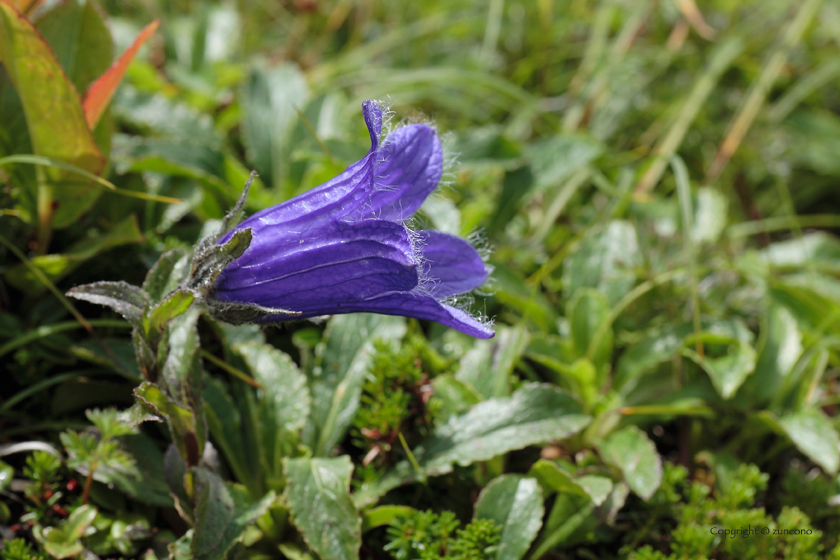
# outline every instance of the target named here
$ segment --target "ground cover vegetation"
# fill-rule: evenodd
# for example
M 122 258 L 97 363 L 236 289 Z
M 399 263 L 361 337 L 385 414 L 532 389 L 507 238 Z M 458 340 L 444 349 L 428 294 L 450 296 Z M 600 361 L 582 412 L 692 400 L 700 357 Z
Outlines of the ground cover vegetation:
M 86 558 L 493 559 L 840 558 L 840 442 L 837 417 L 840 332 L 840 224 L 836 186 L 840 180 L 840 5 L 820 0 L 467 1 L 271 0 L 145 2 L 0 0 L 0 473 L 0 559 Z M 231 213 L 252 169 L 259 172 L 243 208 L 247 215 L 290 199 L 338 175 L 370 148 L 361 103 L 381 99 L 391 108 L 390 131 L 405 123 L 433 123 L 444 142 L 444 185 L 420 207 L 411 225 L 471 239 L 493 268 L 489 283 L 449 304 L 495 319 L 495 338 L 483 341 L 431 321 L 361 313 L 267 327 L 223 323 L 194 302 L 199 289 L 183 290 L 198 261 L 217 274 L 236 248 L 195 244 L 236 224 Z

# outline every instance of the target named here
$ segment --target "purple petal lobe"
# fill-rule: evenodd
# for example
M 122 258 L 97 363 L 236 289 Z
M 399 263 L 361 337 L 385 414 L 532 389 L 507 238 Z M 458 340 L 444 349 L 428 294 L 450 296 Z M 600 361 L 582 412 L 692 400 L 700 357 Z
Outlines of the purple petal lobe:
M 443 161 L 441 144 L 436 131 L 427 125 L 418 124 L 405 126 L 388 135 L 377 152 L 372 188 L 369 203 L 350 216 L 354 219 L 374 218 L 395 221 L 402 221 L 412 216 L 438 184 L 442 175 Z
M 425 287 L 429 294 L 439 299 L 467 292 L 480 286 L 487 278 L 488 272 L 480 255 L 470 244 L 461 238 L 435 231 L 426 230 L 418 232 L 420 238 L 421 252 L 424 261 L 425 273 L 428 281 Z
M 370 150 L 375 150 L 378 146 L 378 138 L 381 133 L 383 114 L 381 109 L 376 101 L 368 100 L 363 103 L 363 116 L 369 131 L 372 146 Z
M 465 312 L 453 307 L 441 303 L 429 296 L 413 294 L 394 294 L 356 303 L 346 304 L 328 312 L 335 314 L 344 313 L 367 312 L 410 317 L 434 321 L 476 338 L 489 339 L 496 334 L 490 326 L 475 319 Z M 327 313 L 308 312 L 304 311 L 303 315 L 295 318 L 307 318 Z M 263 322 L 284 321 L 289 317 L 281 316 L 276 318 L 268 317 Z

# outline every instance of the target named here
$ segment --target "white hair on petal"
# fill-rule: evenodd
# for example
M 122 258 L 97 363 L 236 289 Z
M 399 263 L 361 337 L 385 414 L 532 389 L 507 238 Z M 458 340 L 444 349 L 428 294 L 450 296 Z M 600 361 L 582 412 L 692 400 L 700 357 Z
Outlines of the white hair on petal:
M 391 107 L 392 103 L 390 96 L 388 96 L 386 100 L 372 100 L 380 110 L 382 113 L 382 127 L 378 138 L 380 142 L 392 132 L 393 128 L 392 121 L 395 114 Z

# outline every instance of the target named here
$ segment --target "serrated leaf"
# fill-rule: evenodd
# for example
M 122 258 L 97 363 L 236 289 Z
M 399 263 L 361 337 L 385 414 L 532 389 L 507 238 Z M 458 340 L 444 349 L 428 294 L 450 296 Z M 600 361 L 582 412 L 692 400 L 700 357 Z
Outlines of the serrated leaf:
M 148 382 L 144 382 L 134 390 L 135 396 L 142 402 L 153 409 L 155 413 L 165 418 L 172 434 L 173 441 L 181 455 L 188 464 L 195 465 L 200 459 L 205 439 L 200 437 L 195 415 L 191 410 L 179 404 L 160 390 L 158 386 Z M 202 436 L 205 431 L 202 425 L 199 430 Z
M 404 318 L 370 314 L 349 314 L 336 316 L 331 319 L 324 336 L 325 342 L 318 347 L 319 366 L 310 379 L 312 402 L 310 421 L 306 424 L 305 437 L 316 456 L 326 455 L 341 439 L 352 421 L 358 406 L 361 390 L 373 353 L 373 343 L 374 339 L 399 340 L 404 335 L 406 327 Z
M 192 261 L 190 274 L 187 284 L 187 289 L 209 293 L 217 276 L 223 271 L 225 267 L 244 253 L 250 245 L 252 238 L 252 232 L 250 228 L 236 230 L 228 241 L 222 244 L 215 244 L 198 248 Z
M 413 451 L 423 472 L 417 473 L 409 461 L 402 462 L 379 480 L 365 485 L 356 493 L 354 500 L 361 507 L 370 504 L 390 490 L 408 482 L 427 475 L 434 476 L 451 472 L 454 462 L 464 466 L 529 446 L 563 439 L 580 431 L 590 423 L 591 417 L 585 414 L 580 403 L 563 391 L 552 385 L 528 383 L 506 398 L 483 401 L 461 416 L 453 417 L 435 430 L 434 435 Z
M 553 386 L 537 384 L 526 384 L 510 397 L 501 399 L 491 399 L 478 404 L 464 415 L 452 418 L 445 424 L 436 429 L 433 437 L 422 445 L 422 449 L 416 452 L 422 457 L 421 464 L 428 474 L 442 474 L 450 471 L 453 463 L 467 465 L 477 461 L 487 460 L 507 452 L 533 445 L 566 438 L 582 430 L 592 418 L 584 413 L 582 406 L 568 394 Z
M 142 329 L 142 318 L 148 299 L 144 291 L 138 287 L 122 281 L 118 282 L 100 282 L 74 287 L 65 294 L 70 297 L 108 307 L 120 314 L 136 328 Z
M 137 402 L 129 408 L 120 412 L 117 417 L 119 422 L 123 423 L 133 428 L 138 426 L 143 423 L 151 421 L 156 422 L 160 422 L 164 421 L 161 417 L 151 413 L 147 407 L 141 403 Z
M 198 309 L 193 308 L 187 312 L 176 316 L 169 324 L 163 340 L 158 349 L 159 361 L 162 357 L 161 373 L 167 384 L 170 394 L 177 400 L 192 407 L 197 411 L 195 397 L 201 385 L 201 364 L 198 354 L 200 345 L 197 328 L 197 324 L 200 314 Z
M 498 560 L 520 560 L 527 551 L 542 525 L 544 511 L 542 494 L 539 485 L 535 479 L 516 475 L 503 475 L 490 482 L 482 491 L 475 505 L 474 519 L 491 519 L 502 527 L 502 534 L 495 557 Z
M 173 507 L 173 501 L 164 475 L 164 456 L 152 440 L 142 434 L 119 437 L 120 449 L 126 453 L 133 459 L 134 465 L 130 472 L 123 470 L 98 468 L 95 473 L 95 479 L 100 482 L 114 485 L 133 499 L 139 502 L 160 507 Z
M 234 351 L 241 355 L 255 378 L 262 386 L 259 395 L 259 417 L 257 437 L 261 440 L 259 461 L 263 475 L 269 483 L 269 487 L 274 484 L 283 484 L 282 460 L 298 442 L 298 432 L 305 424 L 309 415 L 311 401 L 306 376 L 302 374 L 289 356 L 265 343 L 250 342 L 235 345 Z
M 193 293 L 186 291 L 176 291 L 150 310 L 144 319 L 144 326 L 147 335 L 151 335 L 157 337 L 171 320 L 184 313 L 189 309 L 195 298 Z
M 827 472 L 832 475 L 836 474 L 840 465 L 840 439 L 836 429 L 829 418 L 818 409 L 806 409 L 780 417 L 778 422 L 784 432 L 801 452 L 818 464 Z
M 308 416 L 311 401 L 307 385 L 306 378 L 287 354 L 265 343 L 249 342 L 237 344 L 233 349 L 242 356 L 256 380 L 263 386 L 263 398 L 272 411 L 275 425 L 290 432 L 295 432 L 303 427 Z
M 612 434 L 598 446 L 599 452 L 605 461 L 619 468 L 631 490 L 645 500 L 649 500 L 661 483 L 662 475 L 662 462 L 654 444 L 649 440 L 645 433 L 633 426 L 622 429 Z
M 228 552 L 241 536 L 245 529 L 261 515 L 266 512 L 275 499 L 274 493 L 270 492 L 256 503 L 250 503 L 243 488 L 237 485 L 226 484 L 217 474 L 203 467 L 198 467 L 191 471 L 195 474 L 197 495 L 195 511 L 196 522 L 190 548 L 197 560 L 223 560 Z
M 349 488 L 353 465 L 348 456 L 335 458 L 311 458 L 289 459 L 286 463 L 287 484 L 285 495 L 294 524 L 300 531 L 310 548 L 324 560 L 357 560 L 361 543 L 361 520 L 350 497 Z

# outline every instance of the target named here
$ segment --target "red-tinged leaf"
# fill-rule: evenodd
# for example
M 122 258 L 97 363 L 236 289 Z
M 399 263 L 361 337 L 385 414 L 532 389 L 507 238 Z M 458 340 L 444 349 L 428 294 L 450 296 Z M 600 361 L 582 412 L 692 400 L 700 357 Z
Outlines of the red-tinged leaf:
M 39 5 L 43 3 L 43 0 L 9 0 L 9 3 L 19 11 L 24 14 L 28 14 L 34 11 Z
M 91 84 L 87 91 L 83 104 L 84 112 L 88 125 L 93 129 L 106 108 L 123 77 L 129 65 L 141 47 L 155 32 L 159 25 L 159 20 L 155 20 L 144 28 L 138 35 L 134 41 L 110 68 Z
M 93 174 L 99 174 L 105 161 L 86 122 L 78 93 L 62 69 L 50 47 L 30 21 L 10 4 L 0 1 L 0 60 L 19 97 L 24 113 L 33 151 L 37 154 L 67 163 Z M 57 228 L 76 218 L 88 202 L 88 187 L 74 185 L 55 192 L 54 201 L 59 205 L 53 221 Z M 79 183 L 79 175 L 54 167 L 45 168 L 48 181 L 52 184 L 59 184 L 68 177 Z M 91 182 L 91 188 L 100 188 Z

